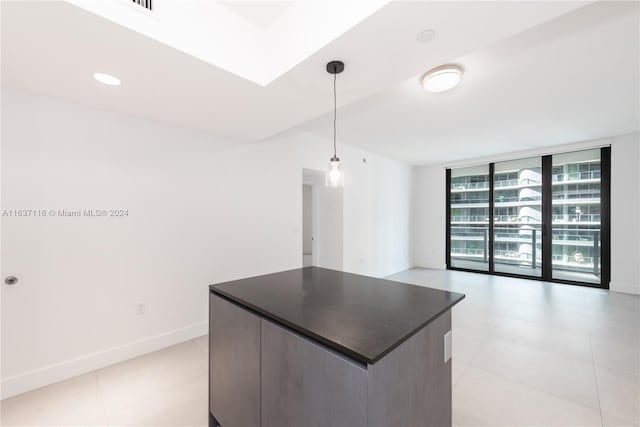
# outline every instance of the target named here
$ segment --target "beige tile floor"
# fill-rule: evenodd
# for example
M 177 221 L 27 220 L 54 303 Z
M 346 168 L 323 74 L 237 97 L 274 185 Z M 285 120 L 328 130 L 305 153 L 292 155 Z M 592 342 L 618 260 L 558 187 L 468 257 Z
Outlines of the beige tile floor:
M 459 272 L 414 269 L 394 275 L 390 279 L 466 293 L 467 298 L 454 309 L 453 414 L 454 426 L 640 426 L 640 298 L 593 289 Z M 205 336 L 175 346 L 49 386 L 1 402 L 1 425 L 65 426 L 71 425 L 207 426 L 207 337 Z

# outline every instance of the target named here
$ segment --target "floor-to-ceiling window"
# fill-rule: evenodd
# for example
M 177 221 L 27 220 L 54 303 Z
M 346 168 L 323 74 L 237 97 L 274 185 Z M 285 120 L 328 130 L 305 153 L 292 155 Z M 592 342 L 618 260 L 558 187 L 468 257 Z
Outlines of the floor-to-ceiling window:
M 602 179 L 600 150 L 588 150 L 572 153 L 553 155 L 552 190 L 552 269 L 552 278 L 579 281 L 597 284 L 601 282 L 601 191 Z
M 494 167 L 493 181 L 494 185 L 494 214 L 493 218 L 494 230 L 494 270 L 498 272 L 541 277 L 542 265 L 542 169 L 541 157 L 496 163 Z
M 610 149 L 606 148 L 587 150 L 457 168 L 447 169 L 447 264 L 448 268 L 536 278 L 556 281 L 608 287 L 609 277 L 609 182 Z
M 483 165 L 452 170 L 450 180 L 450 242 L 451 266 L 460 268 L 489 271 L 489 196 L 490 192 L 489 171 L 489 165 Z

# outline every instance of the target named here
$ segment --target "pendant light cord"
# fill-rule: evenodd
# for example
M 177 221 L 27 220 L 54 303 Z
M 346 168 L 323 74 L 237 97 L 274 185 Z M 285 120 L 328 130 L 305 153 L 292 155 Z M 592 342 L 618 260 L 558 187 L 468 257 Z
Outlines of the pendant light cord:
M 337 73 L 334 73 L 333 91 L 334 97 L 334 110 L 333 131 L 333 136 L 334 154 L 334 158 L 338 157 L 337 156 L 336 143 L 336 131 L 337 109 L 337 102 L 336 85 Z

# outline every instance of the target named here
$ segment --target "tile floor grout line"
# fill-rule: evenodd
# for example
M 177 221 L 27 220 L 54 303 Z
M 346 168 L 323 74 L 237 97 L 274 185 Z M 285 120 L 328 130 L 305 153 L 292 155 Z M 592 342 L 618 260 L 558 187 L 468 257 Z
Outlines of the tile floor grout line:
M 558 352 L 547 348 L 542 346 L 536 346 L 529 343 L 515 340 L 510 340 L 506 338 L 498 337 L 492 337 L 490 338 L 501 343 L 508 344 L 513 346 L 517 346 L 524 347 L 531 350 L 547 354 L 551 356 L 557 357 L 569 362 L 577 362 L 588 365 L 595 365 L 593 362 L 593 357 L 590 357 L 591 361 L 587 361 L 567 354 Z
M 602 413 L 602 408 L 600 402 L 600 395 L 599 388 L 595 388 L 596 396 L 597 406 L 575 401 L 569 398 L 562 396 L 558 396 L 553 393 L 535 388 L 521 382 L 486 370 L 473 365 L 477 362 L 479 355 L 492 337 L 495 338 L 496 334 L 495 328 L 481 347 L 481 349 L 471 362 L 471 366 L 495 376 L 520 385 L 526 389 L 538 391 L 540 393 L 560 399 L 594 411 L 598 410 Z M 601 366 L 595 364 L 595 357 L 593 353 L 591 328 L 577 331 L 573 328 L 563 328 L 563 331 L 570 333 L 577 333 L 589 339 L 588 345 L 589 353 L 585 359 L 575 359 L 587 364 L 591 364 L 593 369 Z M 509 319 L 508 315 L 513 308 L 518 299 L 513 299 L 506 310 L 502 314 L 501 318 L 503 322 Z M 583 294 L 580 304 L 575 304 L 576 312 L 587 307 L 587 300 Z M 553 354 L 544 348 L 537 348 L 533 346 L 524 345 L 527 347 Z M 469 375 L 468 367 L 464 372 L 460 379 Z M 570 360 L 574 359 L 571 355 L 563 355 L 564 358 Z M 598 424 L 603 424 L 603 418 L 601 414 Z M 523 321 L 529 323 L 535 323 L 528 319 L 521 319 Z M 613 372 L 622 374 L 624 373 L 613 368 Z M 457 292 L 467 293 L 465 288 Z M 545 327 L 553 327 L 551 323 Z M 497 322 L 498 327 L 501 323 Z M 583 310 L 587 312 L 592 310 Z M 638 373 L 633 376 L 637 377 Z M 561 326 L 561 321 L 558 322 Z
M 487 336 L 487 337 L 475 355 L 469 366 L 475 366 L 475 363 L 480 354 L 487 344 L 495 332 L 495 331 L 497 327 L 497 321 L 496 323 L 492 328 L 490 332 Z
M 604 369 L 614 373 L 614 374 L 622 376 L 632 376 L 636 378 L 640 379 L 640 371 L 637 372 L 620 368 L 614 367 L 611 365 L 607 365 L 600 363 L 596 363 L 593 354 L 593 346 L 592 349 L 593 365 L 602 369 Z M 590 339 L 591 344 L 591 336 Z
M 501 373 L 494 372 L 476 365 L 475 362 L 477 358 L 486 344 L 485 342 L 473 362 L 469 366 L 506 380 L 511 381 L 520 385 L 539 392 L 580 405 L 584 407 L 596 410 L 596 409 L 589 405 L 569 398 L 565 396 L 561 396 L 543 389 L 529 385 L 520 380 L 506 376 Z M 601 413 L 597 383 L 596 384 L 596 395 L 598 399 L 598 409 Z M 572 362 L 573 359 L 562 357 Z M 546 352 L 555 356 L 559 356 L 557 354 Z M 595 371 L 595 365 L 591 364 L 594 369 Z M 487 342 L 491 339 L 488 337 Z M 497 338 L 495 339 L 499 340 L 501 339 Z M 601 416 L 601 422 L 602 420 L 602 414 Z M 586 362 L 581 362 L 586 364 Z
M 100 400 L 102 407 L 106 426 L 109 426 L 109 421 L 104 400 L 102 393 L 100 382 L 97 370 L 94 370 L 93 373 L 95 377 L 98 389 Z
M 574 404 L 593 411 L 597 410 L 595 408 L 587 405 L 582 402 L 578 402 L 563 396 L 560 396 L 550 392 L 525 384 L 517 379 L 509 378 L 505 376 L 488 370 L 477 366 L 471 366 L 474 368 L 501 379 L 507 381 L 514 383 L 520 386 L 536 392 L 544 394 L 552 397 L 558 399 Z
M 464 363 L 466 367 L 464 368 L 462 373 L 459 377 L 452 385 L 452 390 L 454 389 L 463 377 L 466 372 L 470 366 L 463 362 L 460 361 L 456 363 Z M 454 360 L 454 359 L 452 356 L 452 364 Z
M 591 353 L 593 372 L 595 381 L 597 396 L 599 410 L 600 414 L 601 423 L 604 427 L 604 420 L 602 412 L 602 404 L 600 398 L 600 393 L 598 383 L 597 373 L 596 368 L 593 352 L 593 348 L 591 339 L 591 335 L 589 335 L 589 342 Z

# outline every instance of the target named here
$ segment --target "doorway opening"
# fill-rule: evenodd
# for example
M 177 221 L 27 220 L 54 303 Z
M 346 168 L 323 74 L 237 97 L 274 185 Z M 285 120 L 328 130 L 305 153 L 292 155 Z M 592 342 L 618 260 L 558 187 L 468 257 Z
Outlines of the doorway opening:
M 325 179 L 324 172 L 310 169 L 303 169 L 302 174 L 302 267 L 313 266 L 341 270 L 343 266 L 343 188 L 329 188 L 325 186 Z

